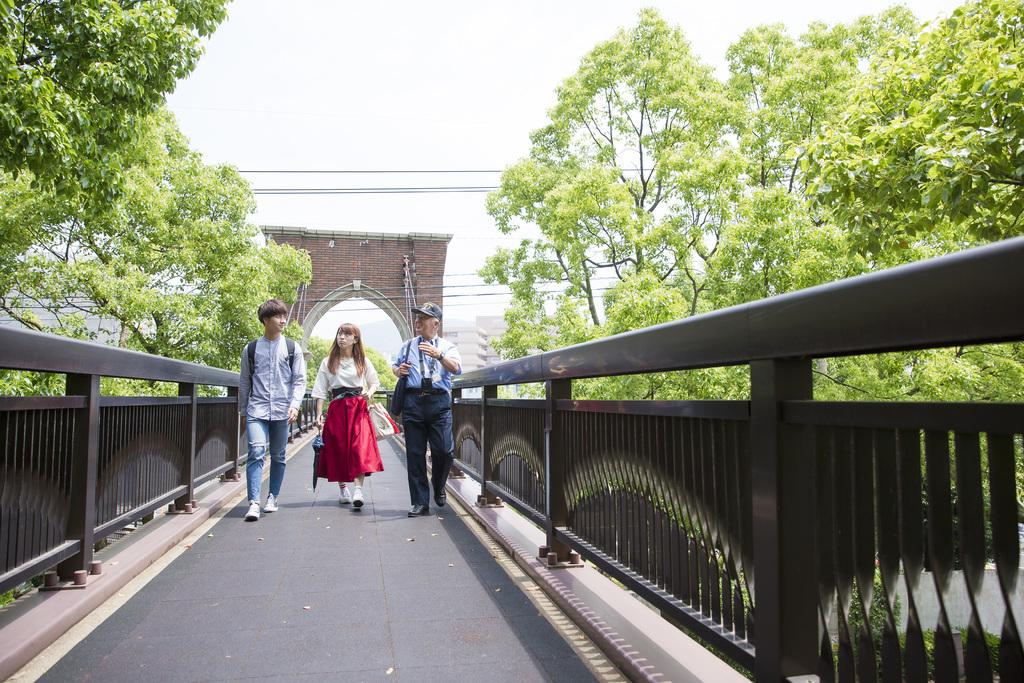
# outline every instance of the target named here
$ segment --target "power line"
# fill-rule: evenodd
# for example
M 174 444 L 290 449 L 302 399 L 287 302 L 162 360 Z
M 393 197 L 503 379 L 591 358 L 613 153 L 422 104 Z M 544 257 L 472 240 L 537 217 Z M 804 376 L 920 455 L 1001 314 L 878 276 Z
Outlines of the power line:
M 327 195 L 336 195 L 395 194 L 453 194 L 490 192 L 497 189 L 497 186 L 470 186 L 464 187 L 452 186 L 450 187 L 412 187 L 406 188 L 390 187 L 368 188 L 319 188 L 297 189 L 280 188 L 254 189 L 252 194 L 267 196 L 288 196 L 299 195 L 304 196 Z
M 409 190 L 486 190 L 495 189 L 497 186 L 422 186 L 398 187 L 387 186 L 383 187 L 379 186 L 371 186 L 369 187 L 345 187 L 333 188 L 329 187 L 319 188 L 254 188 L 252 192 L 326 192 L 359 191 L 386 191 Z
M 346 174 L 356 175 L 387 174 L 499 174 L 508 169 L 247 169 L 238 171 L 239 173 L 256 174 Z M 640 168 L 625 168 L 609 167 L 625 172 L 640 172 Z M 648 168 L 644 172 L 652 170 Z
M 441 295 L 452 296 L 473 296 L 474 294 L 463 293 L 453 294 L 445 294 L 445 292 L 460 289 L 479 289 L 487 287 L 493 288 L 500 287 L 509 290 L 509 286 L 501 284 L 471 284 L 449 285 L 418 285 L 415 290 L 419 293 L 425 291 L 436 292 L 441 289 Z M 404 287 L 397 285 L 378 287 L 366 287 L 374 292 L 383 294 L 404 292 Z M 307 293 L 332 293 L 339 287 L 321 286 L 309 286 L 304 289 Z M 561 282 L 546 282 L 538 283 L 536 287 L 545 286 L 571 286 L 571 283 Z M 479 292 L 480 296 L 496 294 L 510 294 L 511 291 L 501 292 Z M 561 289 L 551 289 L 549 290 L 537 290 L 543 293 L 559 293 Z M 592 283 L 596 280 L 615 280 L 619 278 L 612 277 L 592 278 Z M 613 287 L 601 287 L 593 288 L 593 291 L 605 291 Z
M 239 170 L 238 173 L 261 174 L 352 174 L 357 175 L 368 174 L 494 174 L 504 172 L 499 169 L 483 169 L 479 170 L 469 169 L 337 169 L 318 170 L 310 169 L 286 169 L 278 170 L 259 169 L 255 170 Z

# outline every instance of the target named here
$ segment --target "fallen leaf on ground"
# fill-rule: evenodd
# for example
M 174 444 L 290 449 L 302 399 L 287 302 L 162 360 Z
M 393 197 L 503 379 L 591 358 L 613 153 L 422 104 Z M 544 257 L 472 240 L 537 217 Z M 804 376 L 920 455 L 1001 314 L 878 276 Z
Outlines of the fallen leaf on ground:
M 501 592 L 502 589 L 500 587 L 495 589 L 495 592 Z
M 185 547 L 185 549 L 191 549 L 192 545 L 191 544 L 187 544 L 183 547 Z
M 258 536 L 257 541 L 264 541 L 264 538 L 263 537 L 259 537 Z
M 304 608 L 303 609 L 308 611 L 312 609 L 311 606 L 307 605 L 302 607 Z
M 438 534 L 436 533 L 432 533 L 431 536 L 434 537 L 438 536 Z
M 415 540 L 415 539 L 411 537 L 406 539 L 407 542 L 414 542 Z
M 214 535 L 213 533 L 210 533 L 206 536 L 213 539 Z
M 452 563 L 448 563 L 449 568 L 450 567 L 454 567 L 454 564 Z
M 329 529 L 331 528 L 329 525 L 324 528 Z
M 386 675 L 390 675 L 394 672 L 394 668 L 393 667 L 389 667 L 386 671 Z

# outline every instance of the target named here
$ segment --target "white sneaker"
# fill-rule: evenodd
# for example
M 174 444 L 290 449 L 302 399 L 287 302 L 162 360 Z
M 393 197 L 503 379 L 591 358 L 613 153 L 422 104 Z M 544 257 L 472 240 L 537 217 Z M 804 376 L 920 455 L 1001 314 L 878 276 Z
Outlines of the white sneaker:
M 268 497 L 266 505 L 263 507 L 263 511 L 267 513 L 276 512 L 278 509 L 278 501 L 276 497 L 271 493 Z
M 353 498 L 349 488 L 347 487 L 341 487 L 339 495 L 340 495 L 339 503 L 344 505 L 345 504 L 349 504 L 353 502 Z
M 352 500 L 353 504 L 355 508 L 360 508 L 364 505 L 363 495 L 361 487 L 356 486 Z
M 245 516 L 245 521 L 257 521 L 260 517 L 261 512 L 259 503 L 255 501 L 251 501 L 249 508 Z

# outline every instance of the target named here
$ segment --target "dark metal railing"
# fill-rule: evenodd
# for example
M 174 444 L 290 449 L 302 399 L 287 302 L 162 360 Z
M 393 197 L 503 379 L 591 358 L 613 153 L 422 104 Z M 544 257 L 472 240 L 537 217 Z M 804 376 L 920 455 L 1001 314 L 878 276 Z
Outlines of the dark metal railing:
M 1024 680 L 1020 630 L 1024 607 L 1018 535 L 1020 470 L 1024 469 L 1024 404 L 814 402 L 811 363 L 818 358 L 1024 340 L 1024 239 L 1018 239 L 484 368 L 457 379 L 453 412 L 459 467 L 482 482 L 484 505 L 501 498 L 544 526 L 548 536 L 544 552 L 554 567 L 581 553 L 724 657 L 750 670 L 758 682 L 816 673 L 823 680 Z M 750 401 L 572 401 L 572 379 L 740 365 L 750 367 Z M 544 400 L 497 400 L 498 385 L 544 382 Z M 462 389 L 482 387 L 483 399 L 461 398 Z
M 315 427 L 316 418 L 315 409 L 316 400 L 308 392 L 303 398 L 299 411 L 297 420 L 289 426 L 289 442 L 293 441 L 298 436 Z
M 238 373 L 11 327 L 0 327 L 0 368 L 66 374 L 66 396 L 0 397 L 0 431 L 3 447 L 0 470 L 0 592 L 56 566 L 59 577 L 84 582 L 91 569 L 94 545 L 115 531 L 169 504 L 174 511 L 191 512 L 195 487 L 220 475 L 235 478 L 239 464 L 240 424 L 237 407 Z M 100 376 L 128 378 L 178 383 L 179 397 L 113 397 L 100 395 Z M 198 397 L 197 385 L 226 386 L 228 397 Z

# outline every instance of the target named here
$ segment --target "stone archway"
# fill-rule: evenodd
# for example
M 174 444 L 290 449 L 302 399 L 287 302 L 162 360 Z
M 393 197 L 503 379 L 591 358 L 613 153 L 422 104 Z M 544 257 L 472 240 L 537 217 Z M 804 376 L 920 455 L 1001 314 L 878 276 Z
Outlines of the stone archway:
M 363 285 L 360 281 L 356 280 L 336 289 L 313 306 L 304 316 L 302 322 L 304 333 L 302 348 L 308 348 L 308 341 L 317 323 L 336 305 L 353 298 L 362 298 L 374 304 L 384 312 L 396 327 L 402 339 L 408 339 L 412 337 L 412 328 L 409 321 L 403 311 L 399 309 L 391 299 L 375 289 Z
M 431 301 L 444 307 L 443 282 L 448 243 L 453 235 L 415 232 L 405 233 L 381 233 L 322 230 L 301 227 L 261 226 L 261 230 L 268 240 L 306 251 L 310 255 L 312 266 L 312 281 L 308 287 L 299 290 L 291 315 L 304 329 L 304 347 L 318 321 L 337 304 L 352 298 L 364 298 L 378 306 L 394 323 L 403 339 L 412 337 L 412 306 Z

